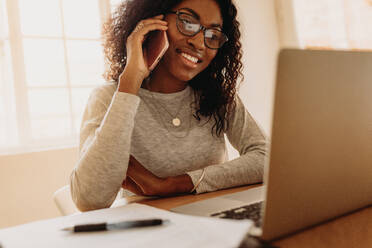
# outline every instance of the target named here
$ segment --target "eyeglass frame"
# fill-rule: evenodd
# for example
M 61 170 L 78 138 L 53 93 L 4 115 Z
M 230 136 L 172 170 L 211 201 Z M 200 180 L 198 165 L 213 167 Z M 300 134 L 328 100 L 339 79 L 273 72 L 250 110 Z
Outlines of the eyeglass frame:
M 194 15 L 186 12 L 183 12 L 179 10 L 175 11 L 169 11 L 166 13 L 171 14 L 176 14 L 177 16 L 177 23 L 176 25 L 179 32 L 184 35 L 188 37 L 192 37 L 196 36 L 199 32 L 203 31 L 204 39 L 204 44 L 210 49 L 217 50 L 219 49 L 229 40 L 226 34 L 219 30 L 218 29 L 208 28 L 202 25 L 199 20 L 199 25 L 200 27 L 198 31 L 191 35 L 185 34 L 182 32 L 178 26 L 178 22 L 180 21 L 179 15 L 181 14 L 185 14 L 191 16 L 191 17 L 195 17 Z M 207 45 L 206 38 L 206 30 L 212 30 L 210 29 L 219 31 L 223 36 L 225 40 L 220 47 L 216 48 L 212 48 Z

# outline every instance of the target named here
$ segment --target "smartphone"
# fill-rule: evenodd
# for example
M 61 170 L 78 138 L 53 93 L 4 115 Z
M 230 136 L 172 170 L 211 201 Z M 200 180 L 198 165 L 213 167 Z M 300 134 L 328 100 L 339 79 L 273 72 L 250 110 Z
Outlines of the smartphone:
M 167 36 L 166 31 L 161 30 L 158 30 L 150 32 L 144 43 L 144 49 L 146 49 L 147 60 L 147 64 L 150 71 L 152 71 L 156 66 L 168 48 L 169 44 Z

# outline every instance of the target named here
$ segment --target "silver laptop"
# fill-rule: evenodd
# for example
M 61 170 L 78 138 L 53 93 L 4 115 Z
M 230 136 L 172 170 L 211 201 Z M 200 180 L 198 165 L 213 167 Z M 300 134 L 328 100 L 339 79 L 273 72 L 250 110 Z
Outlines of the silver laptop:
M 240 207 L 262 201 L 262 225 L 257 234 L 264 240 L 272 240 L 372 204 L 372 52 L 331 51 L 316 51 L 288 49 L 280 52 L 278 62 L 272 130 L 271 138 L 270 157 L 267 162 L 264 180 L 264 186 L 232 194 L 201 201 L 172 209 L 175 212 L 207 216 L 231 209 L 242 211 Z

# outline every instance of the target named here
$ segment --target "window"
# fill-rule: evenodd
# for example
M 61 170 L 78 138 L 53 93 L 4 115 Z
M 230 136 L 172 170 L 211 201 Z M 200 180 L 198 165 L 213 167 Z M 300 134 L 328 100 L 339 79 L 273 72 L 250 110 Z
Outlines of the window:
M 17 129 L 13 127 L 16 125 L 15 120 L 15 104 L 13 95 L 13 80 L 11 72 L 12 70 L 10 55 L 9 33 L 8 26 L 8 18 L 7 13 L 5 7 L 4 1 L 0 1 L 0 121 L 0 147 L 7 145 L 14 145 L 14 141 L 18 135 Z
M 64 146 L 73 146 L 77 144 L 82 113 L 91 90 L 98 85 L 104 82 L 102 75 L 104 71 L 103 52 L 100 36 L 102 23 L 110 13 L 112 5 L 116 5 L 121 1 L 97 0 L 0 0 L 0 153 L 6 153 L 19 152 Z
M 372 50 L 372 30 L 370 26 L 372 22 L 372 0 L 316 0 L 312 1 L 304 0 L 293 0 L 293 4 L 295 15 L 295 19 L 297 34 L 301 47 L 306 48 L 344 49 L 355 49 Z

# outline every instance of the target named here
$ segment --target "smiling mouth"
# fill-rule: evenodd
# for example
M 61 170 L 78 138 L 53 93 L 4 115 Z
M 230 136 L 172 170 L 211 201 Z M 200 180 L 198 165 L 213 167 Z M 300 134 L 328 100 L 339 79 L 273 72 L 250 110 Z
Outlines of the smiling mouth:
M 197 58 L 185 53 L 181 53 L 181 57 L 182 56 L 191 62 L 197 64 L 198 62 L 198 58 Z
M 194 56 L 186 52 L 182 51 L 178 49 L 176 51 L 184 58 L 188 61 L 194 64 L 197 64 L 202 62 L 203 61 Z

